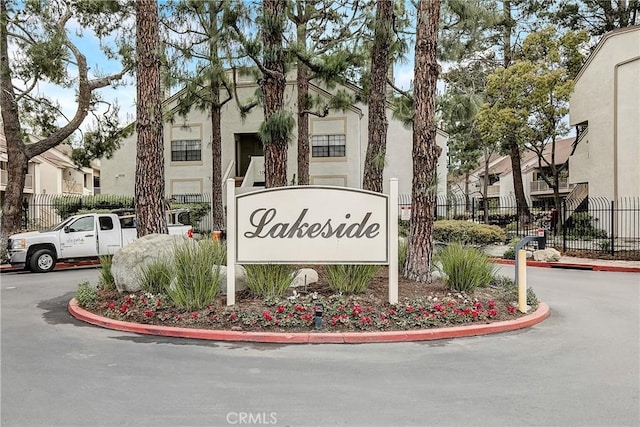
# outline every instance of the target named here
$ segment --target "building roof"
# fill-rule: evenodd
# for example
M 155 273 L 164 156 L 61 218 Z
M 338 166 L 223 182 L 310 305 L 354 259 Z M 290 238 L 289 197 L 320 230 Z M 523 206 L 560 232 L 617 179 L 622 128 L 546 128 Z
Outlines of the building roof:
M 603 35 L 596 46 L 580 69 L 578 73 L 574 79 L 574 83 L 578 81 L 584 72 L 589 66 L 595 57 L 606 43 L 611 39 L 619 35 L 629 33 L 629 32 L 640 31 L 640 25 L 632 26 L 621 28 L 616 29 Z

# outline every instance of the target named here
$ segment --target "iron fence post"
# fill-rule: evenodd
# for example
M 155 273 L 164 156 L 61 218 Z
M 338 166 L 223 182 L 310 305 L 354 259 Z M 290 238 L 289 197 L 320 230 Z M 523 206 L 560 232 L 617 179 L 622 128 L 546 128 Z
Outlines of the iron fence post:
M 567 234 L 567 230 L 566 232 L 567 226 L 566 222 L 567 220 L 566 215 L 566 211 L 567 207 L 566 204 L 566 200 L 563 200 L 561 204 L 562 226 L 562 244 L 563 252 L 566 252 L 567 248 L 567 244 L 566 240 Z
M 611 207 L 610 222 L 611 222 L 610 253 L 613 256 L 615 252 L 615 247 L 614 249 L 615 241 L 615 222 L 614 224 L 615 216 L 615 200 L 611 200 Z

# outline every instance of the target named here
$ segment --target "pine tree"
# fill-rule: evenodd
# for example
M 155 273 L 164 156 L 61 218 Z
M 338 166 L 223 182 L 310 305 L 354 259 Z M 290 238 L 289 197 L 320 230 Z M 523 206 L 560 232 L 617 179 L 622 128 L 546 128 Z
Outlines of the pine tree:
M 431 266 L 433 253 L 432 238 L 433 224 L 435 217 L 435 204 L 437 184 L 437 163 L 441 150 L 436 141 L 435 109 L 436 87 L 439 70 L 436 58 L 440 9 L 440 0 L 419 0 L 417 6 L 417 14 L 414 77 L 413 151 L 412 214 L 409 236 L 409 243 L 406 263 L 404 269 L 404 276 L 412 280 L 424 283 L 431 282 Z
M 193 108 L 209 112 L 212 132 L 211 147 L 211 158 L 212 226 L 214 230 L 224 229 L 225 222 L 222 195 L 222 155 L 221 112 L 224 105 L 233 98 L 232 85 L 223 67 L 223 57 L 221 57 L 221 45 L 227 45 L 227 35 L 221 21 L 226 0 L 185 0 L 174 4 L 169 4 L 169 12 L 170 20 L 166 23 L 174 37 L 167 41 L 167 46 L 175 52 L 170 62 L 173 66 L 167 67 L 172 83 L 183 85 L 178 101 L 178 114 L 185 117 Z M 226 92 L 223 99 L 221 91 Z
M 284 34 L 286 25 L 286 19 L 285 0 L 264 0 L 261 4 L 258 17 L 259 25 L 259 38 L 253 38 L 246 35 L 245 29 L 240 27 L 239 21 L 250 13 L 238 2 L 231 5 L 225 10 L 224 19 L 225 24 L 229 26 L 235 39 L 240 45 L 242 53 L 247 55 L 256 66 L 260 72 L 259 84 L 262 94 L 262 100 L 264 119 L 259 131 L 259 136 L 263 144 L 265 159 L 265 184 L 266 188 L 287 186 L 287 156 L 288 146 L 295 123 L 292 113 L 284 109 L 284 94 L 286 86 L 286 75 L 290 60 L 283 45 Z
M 391 48 L 393 41 L 393 22 L 394 18 L 393 7 L 393 0 L 377 0 L 374 41 L 371 55 L 370 78 L 368 98 L 368 141 L 363 179 L 363 189 L 378 192 L 383 192 L 383 174 L 386 150 L 388 122 L 386 114 L 387 90 L 387 78 L 392 59 Z
M 157 0 L 137 0 L 136 4 L 137 109 L 136 129 L 137 133 L 136 156 L 135 201 L 137 216 L 137 232 L 138 238 L 153 233 L 168 233 L 165 211 L 164 158 L 162 103 L 160 77 L 160 48 Z

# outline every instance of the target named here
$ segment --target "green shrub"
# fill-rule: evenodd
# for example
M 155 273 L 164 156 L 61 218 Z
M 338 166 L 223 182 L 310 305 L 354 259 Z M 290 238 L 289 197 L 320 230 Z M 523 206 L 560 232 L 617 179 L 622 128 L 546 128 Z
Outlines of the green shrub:
M 434 222 L 433 236 L 434 240 L 444 242 L 455 242 L 463 244 L 485 245 L 500 242 L 504 242 L 506 238 L 505 233 L 499 226 L 480 224 L 465 221 L 449 220 Z
M 114 278 L 111 271 L 112 261 L 113 255 L 104 255 L 99 257 L 101 268 L 99 275 L 99 284 L 101 288 L 107 290 L 111 290 L 115 289 L 115 283 Z
M 594 223 L 597 223 L 598 219 L 586 212 L 576 212 L 570 218 L 569 225 L 567 229 L 567 234 L 573 238 L 590 239 L 606 239 L 608 236 L 607 232 L 594 226 Z
M 349 295 L 350 294 L 356 294 L 364 292 L 371 279 L 378 273 L 380 266 L 376 265 L 369 265 L 360 264 L 356 265 L 327 265 L 325 269 L 330 288 L 334 291 Z
M 152 294 L 159 294 L 166 293 L 174 276 L 171 262 L 167 260 L 155 260 L 149 264 L 142 266 L 138 271 L 138 279 L 141 289 Z
M 98 297 L 97 292 L 95 288 L 91 286 L 89 282 L 86 281 L 79 284 L 75 296 L 75 298 L 79 306 L 85 308 L 89 308 L 95 305 Z
M 398 235 L 401 237 L 406 237 L 409 235 L 410 225 L 410 221 L 406 220 L 403 220 L 399 218 L 398 221 Z
M 498 294 L 500 299 L 509 304 L 517 304 L 518 300 L 518 289 L 515 282 L 512 278 L 500 275 L 496 275 L 491 281 L 490 286 L 494 287 L 498 289 Z M 533 289 L 529 287 L 527 290 L 527 305 L 533 307 L 537 307 L 539 301 Z
M 510 246 L 504 253 L 503 255 L 503 259 L 507 259 L 514 260 L 516 259 L 516 253 L 515 248 L 514 246 Z
M 489 260 L 487 256 L 479 250 L 475 248 L 465 247 L 457 243 L 454 243 L 442 249 L 437 255 L 437 268 L 442 273 L 445 284 L 450 290 L 460 292 L 472 292 L 478 287 L 487 287 L 495 274 L 496 268 Z
M 403 239 L 399 241 L 398 250 L 398 268 L 399 272 L 402 272 L 405 264 L 408 252 L 408 243 L 407 239 Z
M 283 296 L 292 284 L 294 277 L 294 268 L 288 265 L 274 264 L 254 264 L 244 266 L 247 276 L 247 285 L 249 289 L 254 296 L 265 298 L 279 296 Z
M 219 291 L 220 279 L 220 265 L 225 256 L 225 245 L 208 239 L 198 241 L 189 240 L 174 247 L 173 278 L 171 285 L 166 288 L 166 293 L 176 306 L 187 310 L 202 309 L 212 302 Z
M 97 211 L 112 210 L 120 208 L 133 208 L 133 197 L 129 196 L 116 196 L 104 194 L 104 195 L 83 196 L 73 195 L 65 195 L 56 197 L 53 203 L 55 210 L 61 218 L 66 218 L 72 215 L 76 214 L 80 211 L 88 211 L 92 212 Z

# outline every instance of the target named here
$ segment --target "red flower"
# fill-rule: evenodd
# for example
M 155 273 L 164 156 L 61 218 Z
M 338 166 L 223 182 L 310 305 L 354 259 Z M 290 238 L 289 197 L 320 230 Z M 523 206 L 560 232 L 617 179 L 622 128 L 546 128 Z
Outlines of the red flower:
M 397 311 L 396 310 L 392 308 L 388 308 L 387 310 L 390 315 L 396 315 L 397 313 Z
M 472 317 L 477 318 L 479 314 L 476 310 L 473 310 L 471 313 Z
M 197 314 L 199 313 L 195 312 L 191 314 L 192 319 L 197 319 L 199 315 Z
M 509 312 L 509 313 L 514 314 L 516 310 L 516 307 L 512 305 L 509 305 L 507 308 Z
M 363 324 L 371 324 L 372 321 L 370 317 L 368 316 L 364 316 L 360 318 L 360 322 Z
M 162 304 L 161 300 L 158 300 L 156 305 L 158 306 L 156 307 L 160 307 Z
M 489 317 L 493 317 L 497 316 L 497 311 L 494 309 L 492 309 L 487 311 L 487 316 Z
M 231 321 L 235 321 L 237 319 L 237 315 L 234 313 L 231 314 L 231 316 L 230 314 L 228 319 Z
M 354 304 L 352 310 L 352 315 L 355 317 L 359 317 L 357 316 L 363 312 L 361 311 L 363 311 L 361 306 L 357 304 Z
M 115 309 L 116 306 L 114 302 L 113 301 L 109 303 L 108 308 L 108 309 L 112 310 L 116 310 Z
M 120 308 L 120 310 L 119 308 L 120 313 L 124 313 L 128 310 L 129 306 L 127 304 L 123 304 Z
M 494 300 L 490 300 L 488 303 L 490 309 L 495 309 L 495 305 L 496 305 Z
M 338 311 L 344 312 L 345 310 L 345 308 L 342 304 L 340 307 L 339 305 Z
M 269 311 L 263 311 L 262 315 L 265 320 L 268 321 L 272 321 L 273 319 L 273 318 Z
M 280 304 L 277 308 L 277 313 L 283 313 L 285 310 L 285 306 L 281 305 Z
M 146 304 L 146 299 L 143 295 L 141 298 L 141 302 L 142 304 Z
M 128 304 L 131 304 L 132 300 L 132 298 L 131 297 L 127 297 L 125 301 L 127 305 Z
M 409 305 L 410 306 L 406 306 L 405 309 L 408 312 L 412 312 L 414 311 L 414 307 L 413 307 Z
M 294 307 L 294 311 L 302 313 L 306 312 L 306 308 L 303 306 L 299 304 L 296 304 Z
M 477 309 L 481 309 L 483 307 L 482 303 L 478 302 L 477 301 L 474 305 L 475 308 Z
M 144 314 L 148 317 L 152 317 L 154 314 L 154 312 L 152 311 L 145 311 Z

